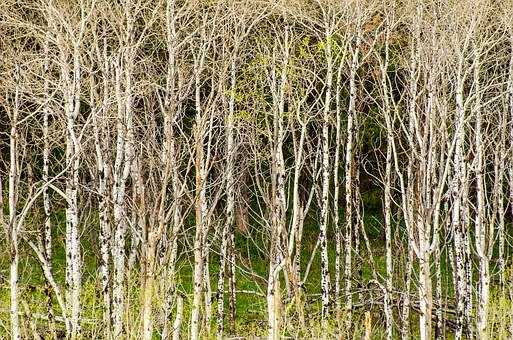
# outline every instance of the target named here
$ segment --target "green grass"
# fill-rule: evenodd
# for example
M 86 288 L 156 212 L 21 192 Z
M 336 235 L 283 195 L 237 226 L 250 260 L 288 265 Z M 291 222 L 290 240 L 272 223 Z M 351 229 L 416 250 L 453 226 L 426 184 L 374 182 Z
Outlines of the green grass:
M 246 293 L 253 291 L 265 295 L 266 287 L 265 281 L 248 274 L 247 269 L 266 279 L 268 272 L 268 262 L 261 250 L 266 246 L 259 241 L 253 242 L 244 235 L 239 233 L 236 238 L 236 246 L 243 260 L 244 266 L 236 271 L 237 290 L 243 291 L 237 295 L 236 314 L 236 329 L 239 336 L 261 336 L 266 334 L 267 326 L 266 303 L 264 295 Z M 101 338 L 102 299 L 99 293 L 99 281 L 97 275 L 97 250 L 94 233 L 84 233 L 81 240 L 84 265 L 82 299 L 83 330 L 86 338 Z M 299 329 L 294 307 L 284 305 L 284 335 L 308 338 L 322 335 L 323 331 L 320 326 L 320 278 L 319 253 L 318 251 L 305 286 L 306 290 L 305 314 L 307 318 L 306 329 Z M 29 247 L 22 243 L 20 260 L 20 298 L 27 303 L 32 315 L 46 315 L 46 299 L 44 288 L 46 283 L 38 261 Z M 136 267 L 127 278 L 127 330 L 132 336 L 127 338 L 138 338 L 140 327 L 140 273 Z M 178 263 L 177 290 L 185 296 L 183 330 L 185 335 L 188 331 L 188 322 L 192 297 L 192 253 L 180 248 L 180 258 Z M 364 216 L 365 225 L 374 259 L 375 269 L 378 277 L 385 275 L 385 256 L 380 221 L 375 215 Z M 0 265 L 0 305 L 4 306 L 0 314 L 0 337 L 5 337 L 9 331 L 9 289 L 8 285 L 9 263 L 8 252 L 1 248 Z M 501 320 L 509 317 L 511 303 L 508 297 L 494 292 L 492 313 L 490 317 L 490 331 L 499 338 L 508 336 L 507 330 Z M 361 253 L 354 256 L 354 270 L 360 285 L 353 285 L 358 290 L 372 287 L 373 271 L 362 236 L 360 242 Z M 57 223 L 54 232 L 53 264 L 55 277 L 59 285 L 64 289 L 65 260 L 64 243 L 57 235 L 63 235 L 63 224 Z M 310 220 L 305 225 L 301 263 L 303 273 L 309 260 L 318 235 L 316 223 Z M 402 284 L 405 251 L 394 246 L 394 265 L 396 269 L 394 285 L 397 290 L 403 289 Z M 373 338 L 380 339 L 384 337 L 384 317 L 380 306 L 374 306 L 369 310 L 372 314 Z M 448 264 L 446 251 L 441 262 L 444 294 L 453 294 L 451 269 Z M 219 262 L 215 246 L 210 255 L 210 267 L 211 286 L 214 297 L 218 280 Z M 155 339 L 159 338 L 162 321 L 159 312 L 164 300 L 161 294 L 155 293 L 153 304 L 155 315 Z M 354 328 L 352 336 L 356 337 L 363 332 L 363 314 L 366 310 L 358 307 L 353 314 Z M 332 230 L 328 236 L 331 243 L 329 253 L 332 287 L 333 289 L 335 253 L 333 244 L 334 236 Z M 418 318 L 415 312 L 411 312 L 411 325 L 412 335 L 418 334 Z M 217 304 L 215 297 L 212 306 L 212 330 L 215 335 L 215 319 Z M 38 328 L 43 334 L 48 326 L 46 321 L 37 319 Z M 330 328 L 334 334 L 338 333 L 334 318 L 330 323 Z M 22 316 L 24 328 L 28 332 L 28 320 Z M 62 314 L 54 300 L 54 307 L 57 315 Z M 370 299 L 369 294 L 364 294 L 363 299 Z M 356 293 L 354 303 L 360 302 Z M 286 287 L 282 277 L 281 288 Z M 228 310 L 227 296 L 224 304 Z M 404 236 L 397 233 L 398 240 Z M 413 274 L 414 281 L 416 276 L 416 267 Z M 62 323 L 56 325 L 62 330 Z M 395 320 L 399 320 L 396 310 Z M 171 315 L 171 323 L 175 315 Z M 287 301 L 285 292 L 283 298 Z

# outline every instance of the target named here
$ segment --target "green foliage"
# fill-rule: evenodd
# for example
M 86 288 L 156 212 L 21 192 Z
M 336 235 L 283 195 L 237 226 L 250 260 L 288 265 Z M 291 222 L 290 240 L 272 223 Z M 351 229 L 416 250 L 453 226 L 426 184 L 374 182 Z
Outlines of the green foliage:
M 511 338 L 510 330 L 510 326 L 512 319 L 512 301 L 508 292 L 492 291 L 489 308 L 488 333 L 489 338 L 497 339 L 499 340 Z

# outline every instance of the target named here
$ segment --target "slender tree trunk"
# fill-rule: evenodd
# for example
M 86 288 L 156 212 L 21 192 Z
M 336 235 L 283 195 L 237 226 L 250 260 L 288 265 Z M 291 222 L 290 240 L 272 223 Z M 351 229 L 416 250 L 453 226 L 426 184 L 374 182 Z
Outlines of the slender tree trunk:
M 20 330 L 19 319 L 18 284 L 18 265 L 19 261 L 18 246 L 18 238 L 17 231 L 13 230 L 11 231 L 10 240 L 11 244 L 10 251 L 11 256 L 10 271 L 10 307 L 11 335 L 11 339 L 15 340 L 21 339 Z M 15 224 L 15 220 L 11 220 L 11 224 L 13 221 Z
M 7 239 L 9 240 L 10 262 L 10 305 L 11 339 L 16 340 L 21 340 L 19 316 L 18 285 L 18 265 L 19 261 L 18 244 L 18 230 L 17 207 L 18 195 L 19 173 L 18 166 L 19 158 L 18 154 L 19 140 L 18 126 L 20 85 L 20 70 L 19 65 L 15 65 L 14 76 L 15 86 L 14 103 L 14 107 L 10 115 L 9 153 L 10 158 L 9 163 L 8 198 L 9 219 L 8 224 L 5 228 Z M 2 218 L 2 223 L 5 223 L 2 210 L 0 214 Z M 3 210 L 3 199 L 0 206 Z M 0 190 L 0 196 L 4 194 Z
M 156 260 L 155 257 L 157 249 L 157 235 L 156 237 L 157 230 L 152 230 L 149 232 L 147 244 L 145 247 L 144 268 L 143 300 L 142 323 L 143 321 L 143 339 L 148 340 L 152 339 L 153 335 L 153 319 L 152 310 L 153 298 L 155 271 Z
M 349 103 L 347 127 L 346 155 L 345 164 L 345 197 L 346 201 L 345 212 L 345 242 L 344 246 L 345 250 L 345 260 L 344 277 L 345 281 L 344 294 L 346 302 L 345 329 L 349 333 L 352 325 L 352 311 L 353 307 L 352 286 L 352 249 L 353 227 L 353 205 L 354 197 L 353 192 L 354 160 L 354 142 L 355 126 L 357 126 L 356 99 L 356 74 L 358 67 L 359 60 L 360 36 L 359 30 L 355 39 L 355 46 L 353 47 L 349 81 Z
M 330 176 L 329 163 L 329 126 L 333 70 L 333 64 L 331 48 L 331 28 L 326 26 L 326 59 L 327 63 L 326 90 L 324 106 L 322 130 L 322 187 L 321 200 L 320 223 L 321 262 L 321 283 L 322 309 L 321 313 L 323 328 L 326 332 L 327 327 L 330 298 L 330 281 L 328 257 L 328 250 L 327 231 L 329 207 L 329 199 L 328 201 Z
M 444 338 L 443 329 L 443 316 L 442 287 L 441 258 L 441 253 L 439 244 L 437 243 L 436 247 L 434 250 L 435 279 L 435 307 L 436 305 L 435 318 L 436 323 L 435 326 L 435 331 L 434 336 L 435 340 L 442 339 Z
M 387 340 L 391 340 L 393 336 L 393 320 L 392 301 L 391 297 L 393 285 L 393 271 L 392 244 L 392 235 L 391 220 L 392 212 L 391 205 L 392 197 L 391 193 L 392 179 L 392 171 L 393 161 L 392 157 L 393 147 L 393 131 L 389 95 L 388 75 L 387 74 L 389 61 L 390 18 L 387 14 L 386 21 L 385 54 L 384 63 L 381 68 L 381 82 L 383 101 L 383 107 L 386 124 L 387 141 L 387 145 L 385 171 L 384 204 L 385 241 L 385 250 L 386 272 L 384 296 L 384 307 L 386 327 L 386 336 Z
M 285 168 L 283 152 L 283 145 L 284 133 L 283 123 L 285 99 L 285 90 L 287 82 L 287 69 L 289 58 L 289 28 L 288 25 L 285 29 L 283 48 L 283 57 L 279 82 L 276 73 L 276 51 L 273 52 L 273 63 L 271 71 L 271 90 L 273 98 L 273 123 L 272 168 L 272 198 L 271 249 L 267 293 L 268 323 L 268 336 L 269 340 L 274 340 L 279 338 L 280 328 L 280 317 L 281 295 L 279 274 L 283 267 L 284 255 L 282 240 L 285 230 L 286 207 L 285 178 Z
M 173 324 L 173 332 L 172 339 L 175 340 L 179 340 L 180 338 L 181 325 L 183 316 L 183 300 L 182 296 L 178 295 L 177 294 L 176 305 L 176 313 L 175 320 Z
M 504 202 L 504 181 L 506 176 L 506 160 L 508 156 L 506 147 L 507 129 L 507 112 L 501 111 L 499 115 L 499 137 L 498 146 L 496 147 L 494 163 L 494 189 L 493 200 L 496 212 L 495 214 L 498 224 L 497 228 L 498 250 L 498 263 L 499 285 L 501 293 L 504 294 L 506 265 L 505 256 L 505 220 L 506 212 Z M 488 257 L 492 259 L 493 242 L 489 238 Z M 490 233 L 493 229 L 490 225 Z
M 474 328 L 472 315 L 473 305 L 473 268 L 472 261 L 471 244 L 469 232 L 470 228 L 469 189 L 470 178 L 469 177 L 469 166 L 465 164 L 464 168 L 462 198 L 462 214 L 461 212 L 463 231 L 463 253 L 465 277 L 465 292 L 463 292 L 464 298 L 464 316 L 466 333 L 467 337 L 473 338 L 473 334 Z
M 204 273 L 204 248 L 206 236 L 206 212 L 207 208 L 206 203 L 206 175 L 204 151 L 204 119 L 201 106 L 200 91 L 201 86 L 200 77 L 200 72 L 203 62 L 203 58 L 201 57 L 195 60 L 194 70 L 195 76 L 195 103 L 196 107 L 195 138 L 195 154 L 196 188 L 195 214 L 196 218 L 196 231 L 194 241 L 194 255 L 193 294 L 193 302 L 191 314 L 191 327 L 190 336 L 192 340 L 199 339 L 200 323 L 200 310 L 202 302 L 203 283 Z
M 510 36 L 509 37 L 510 56 L 507 83 L 507 119 L 509 119 L 509 124 L 506 125 L 509 131 L 509 146 L 510 150 L 508 153 L 509 158 L 508 165 L 508 171 L 509 201 L 511 205 L 513 201 L 513 131 L 513 37 L 512 32 L 509 32 Z M 513 299 L 513 275 L 509 281 L 510 299 Z M 510 336 L 513 336 L 513 318 L 511 318 L 509 328 Z M 513 315 L 513 303 L 509 314 Z M 510 208 L 513 216 L 513 209 Z
M 222 234 L 222 242 L 220 258 L 220 268 L 218 282 L 218 337 L 222 338 L 224 331 L 224 321 L 225 317 L 224 306 L 224 286 L 226 274 L 226 260 L 228 258 L 230 267 L 229 271 L 231 272 L 231 259 L 227 256 L 233 252 L 230 251 L 232 240 L 234 217 L 234 205 L 235 203 L 234 188 L 235 183 L 234 178 L 234 156 L 235 152 L 234 135 L 234 121 L 235 99 L 236 67 L 236 57 L 234 54 L 230 67 L 230 94 L 228 106 L 228 114 L 226 120 L 226 138 L 227 142 L 226 149 L 226 214 L 226 220 Z
M 414 253 L 413 249 L 411 245 L 409 245 L 408 248 L 407 260 L 405 264 L 405 282 L 402 302 L 401 325 L 401 339 L 410 339 L 410 316 L 409 318 L 411 304 L 410 300 L 411 278 L 412 274 L 413 258 Z
M 463 330 L 464 318 L 464 293 L 466 290 L 465 283 L 466 279 L 465 276 L 464 263 L 462 225 L 460 216 L 462 203 L 461 193 L 463 180 L 463 153 L 464 125 L 464 121 L 465 117 L 463 103 L 463 81 L 461 77 L 462 72 L 460 67 L 458 74 L 456 89 L 456 123 L 455 138 L 454 171 L 452 193 L 453 197 L 452 214 L 452 227 L 454 238 L 457 286 L 456 288 L 459 295 L 457 301 L 457 323 L 455 335 L 456 339 L 461 339 Z
M 203 289 L 205 310 L 205 316 L 204 320 L 205 328 L 205 334 L 211 335 L 212 311 L 212 291 L 210 279 L 210 250 L 209 252 L 210 246 L 208 241 L 204 244 L 206 244 L 204 254 L 204 285 Z
M 488 309 L 489 291 L 489 267 L 486 244 L 485 186 L 483 170 L 484 160 L 484 151 L 482 137 L 482 121 L 480 95 L 479 67 L 476 65 L 474 73 L 474 85 L 477 97 L 476 98 L 474 113 L 475 115 L 475 127 L 474 131 L 475 135 L 476 165 L 476 195 L 477 199 L 475 227 L 476 246 L 479 262 L 479 302 L 477 308 L 477 334 L 479 339 L 487 339 L 486 333 Z
M 109 281 L 110 281 L 110 264 L 111 234 L 112 223 L 110 217 L 109 183 L 110 173 L 110 168 L 108 164 L 109 156 L 108 148 L 110 147 L 109 138 L 104 123 L 109 104 L 109 80 L 109 64 L 107 61 L 107 46 L 104 40 L 103 55 L 98 51 L 98 55 L 105 59 L 102 68 L 102 83 L 103 101 L 100 110 L 96 105 L 95 100 L 97 100 L 94 79 L 91 75 L 91 111 L 95 142 L 95 146 L 98 175 L 98 201 L 99 219 L 100 267 L 101 293 L 103 300 L 103 319 L 105 330 L 105 335 L 108 339 L 111 335 L 111 293 Z
M 236 271 L 235 236 L 235 232 L 233 222 L 229 233 L 230 242 L 229 246 L 228 263 L 228 272 L 229 278 L 228 282 L 229 286 L 229 298 L 230 320 L 230 328 L 231 334 L 236 334 L 236 297 Z
M 384 305 L 386 324 L 387 339 L 391 340 L 393 335 L 392 331 L 393 327 L 392 301 L 391 296 L 393 285 L 392 279 L 393 273 L 392 240 L 391 217 L 392 212 L 391 209 L 391 179 L 392 157 L 392 145 L 391 147 L 392 139 L 391 132 L 389 129 L 388 136 L 388 140 L 386 158 L 385 180 L 384 201 L 385 232 L 386 274 L 386 279 L 384 301 Z
M 421 315 L 420 316 L 420 339 L 427 340 L 431 339 L 432 302 L 432 297 L 431 276 L 430 267 L 429 244 L 427 244 L 427 240 L 423 236 L 419 236 L 419 250 L 421 255 L 419 258 L 419 294 Z M 420 213 L 417 228 L 419 228 L 419 234 L 425 234 L 426 232 L 425 228 L 428 228 L 420 218 Z
M 336 99 L 336 139 L 335 144 L 334 167 L 333 171 L 334 181 L 333 206 L 333 224 L 335 232 L 335 274 L 334 295 L 336 314 L 337 325 L 340 327 L 340 321 L 342 305 L 340 296 L 341 288 L 341 262 L 342 230 L 340 226 L 339 201 L 340 185 L 339 176 L 340 149 L 342 144 L 341 109 L 341 85 L 342 69 L 344 64 L 345 54 L 339 62 L 339 66 L 337 71 L 336 90 L 335 101 Z
M 496 158 L 496 182 L 497 188 L 496 193 L 498 223 L 497 233 L 498 241 L 498 257 L 499 285 L 502 292 L 504 291 L 505 285 L 506 259 L 505 261 L 505 219 L 506 211 L 504 205 L 504 193 L 503 191 L 505 171 L 506 168 L 505 161 L 507 157 L 505 136 L 506 132 L 506 124 L 504 116 L 504 113 L 501 113 L 501 124 L 500 128 L 501 134 L 501 139 Z
M 300 185 L 300 180 L 303 164 L 303 157 L 307 128 L 307 121 L 302 121 L 300 114 L 301 107 L 299 106 L 296 111 L 298 120 L 301 127 L 299 143 L 294 151 L 295 159 L 292 200 L 292 219 L 291 226 L 292 230 L 289 236 L 288 249 L 288 256 L 292 257 L 295 248 L 295 253 L 292 259 L 292 282 L 294 285 L 293 290 L 295 307 L 299 317 L 298 321 L 302 328 L 305 322 L 304 317 L 304 310 L 301 295 L 301 272 L 300 263 L 301 241 L 302 207 L 299 191 Z
M 417 217 L 416 228 L 418 229 L 419 263 L 419 295 L 421 315 L 420 318 L 420 332 L 421 339 L 431 340 L 432 328 L 432 310 L 433 306 L 431 272 L 431 251 L 432 253 L 431 235 L 432 227 L 437 228 L 437 211 L 438 213 L 436 198 L 434 203 L 430 189 L 435 184 L 434 171 L 437 157 L 435 157 L 437 149 L 433 146 L 434 132 L 433 128 L 435 117 L 433 108 L 435 93 L 434 78 L 435 76 L 433 72 L 429 72 L 427 88 L 428 94 L 425 116 L 426 121 L 424 127 L 420 133 L 423 135 L 424 145 L 420 145 L 420 154 L 418 176 L 419 185 L 421 189 L 419 195 L 419 207 L 417 207 Z M 428 213 L 425 211 L 435 205 L 433 216 L 427 220 Z
M 67 199 L 66 218 L 66 298 L 69 311 L 71 326 L 69 335 L 72 340 L 80 337 L 80 301 L 81 279 L 81 262 L 79 238 L 78 195 L 80 156 L 80 147 L 76 130 L 76 121 L 80 109 L 81 75 L 80 53 L 78 44 L 76 42 L 73 51 L 73 67 L 71 75 L 67 64 L 62 66 L 62 74 L 66 82 L 70 86 L 65 91 L 66 137 L 66 164 L 67 168 L 66 185 L 66 195 Z
M 112 304 L 112 318 L 114 339 L 120 337 L 123 333 L 124 324 L 125 298 L 124 286 L 125 276 L 125 243 L 127 227 L 125 201 L 126 183 L 130 173 L 132 157 L 130 145 L 129 131 L 131 131 L 133 122 L 131 104 L 130 83 L 125 83 L 130 77 L 130 70 L 126 64 L 123 70 L 119 55 L 115 64 L 115 87 L 117 106 L 117 115 L 116 128 L 117 132 L 116 151 L 113 176 L 114 181 L 113 188 L 114 241 L 112 244 L 112 253 L 114 273 L 113 279 Z M 124 82 L 124 91 L 121 89 Z
M 45 186 L 42 193 L 44 216 L 44 223 L 42 236 L 43 238 L 43 252 L 49 266 L 49 270 L 52 271 L 52 234 L 51 211 L 50 204 L 49 189 L 47 185 L 49 181 L 49 161 L 50 151 L 49 128 L 50 107 L 46 103 L 43 108 L 43 172 L 42 179 Z M 55 337 L 55 324 L 52 300 L 50 291 L 51 287 L 48 282 L 44 292 L 47 292 L 47 310 L 49 326 L 51 334 Z M 44 62 L 43 71 L 46 76 L 49 72 L 49 40 L 48 36 L 45 40 L 44 49 Z M 49 78 L 45 77 L 43 88 L 44 95 L 48 98 L 50 97 L 49 88 Z M 69 328 L 69 323 L 65 326 Z

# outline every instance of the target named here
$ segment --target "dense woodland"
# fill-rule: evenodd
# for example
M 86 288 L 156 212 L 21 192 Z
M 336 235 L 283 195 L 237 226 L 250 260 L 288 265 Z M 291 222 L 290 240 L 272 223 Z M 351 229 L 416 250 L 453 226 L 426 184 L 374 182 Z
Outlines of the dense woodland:
M 261 336 L 270 338 L 459 339 L 504 339 L 513 337 L 513 277 L 512 273 L 513 199 L 513 1 L 478 0 L 2 0 L 0 8 L 0 337 L 16 339 L 189 339 Z

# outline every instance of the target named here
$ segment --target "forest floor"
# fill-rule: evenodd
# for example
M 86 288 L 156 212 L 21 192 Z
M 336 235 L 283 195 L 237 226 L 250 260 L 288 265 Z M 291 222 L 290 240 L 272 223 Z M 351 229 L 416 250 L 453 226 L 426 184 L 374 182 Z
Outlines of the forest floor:
M 235 336 L 265 336 L 267 329 L 266 298 L 266 280 L 268 273 L 268 263 L 263 251 L 265 245 L 240 233 L 236 236 L 236 247 L 239 251 L 237 258 L 236 285 L 237 290 Z M 360 252 L 354 254 L 354 267 L 360 286 L 355 289 L 361 293 L 355 295 L 355 311 L 353 315 L 353 337 L 359 336 L 363 330 L 364 312 L 371 312 L 372 339 L 382 339 L 384 335 L 384 317 L 382 311 L 382 297 L 379 286 L 375 282 L 382 282 L 385 272 L 385 251 L 380 229 L 380 221 L 372 216 L 365 220 L 368 245 L 362 236 L 360 240 Z M 314 250 L 317 237 L 317 229 L 312 224 L 306 226 L 303 239 L 302 269 L 306 269 L 313 253 L 314 258 L 304 287 L 306 299 L 304 308 L 307 322 L 304 328 L 299 327 L 297 315 L 293 306 L 287 303 L 287 296 L 284 292 L 284 329 L 283 334 L 295 338 L 311 338 L 322 334 L 320 323 L 320 277 L 319 252 Z M 25 245 L 21 248 L 19 272 L 23 317 L 25 332 L 30 332 L 29 319 L 36 324 L 42 335 L 47 327 L 47 298 L 45 294 L 46 282 L 37 258 L 29 246 Z M 84 335 L 88 338 L 101 338 L 102 302 L 98 272 L 98 248 L 95 235 L 84 232 L 82 238 L 83 271 L 82 314 Z M 129 307 L 127 314 L 127 334 L 134 334 L 128 338 L 136 339 L 140 325 L 140 272 L 136 266 L 127 280 L 127 303 Z M 185 297 L 183 331 L 186 335 L 192 297 L 192 252 L 182 249 L 178 267 L 178 291 Z M 0 324 L 0 338 L 9 333 L 9 257 L 5 247 L 0 250 Z M 64 288 L 65 264 L 64 240 L 55 238 L 54 242 L 53 273 L 59 286 Z M 215 335 L 215 317 L 217 309 L 215 294 L 219 269 L 218 258 L 214 249 L 210 255 L 209 267 L 213 300 L 212 309 L 212 331 Z M 495 297 L 491 318 L 492 327 L 499 329 L 501 320 L 509 311 L 509 299 Z M 398 264 L 394 273 L 394 290 L 403 291 L 403 264 L 406 250 L 394 247 L 394 264 Z M 441 261 L 443 291 L 450 297 L 453 289 L 451 272 L 446 258 Z M 412 310 L 410 324 L 413 337 L 417 332 L 418 314 Z M 162 297 L 156 293 L 154 304 L 156 315 L 163 302 Z M 330 247 L 330 261 L 331 273 L 335 273 L 334 263 L 335 251 Z M 396 302 L 394 316 L 399 326 L 400 301 Z M 57 224 L 55 235 L 64 235 L 64 224 Z M 416 267 L 413 273 L 412 297 L 415 296 Z M 155 339 L 159 339 L 158 326 L 160 321 L 156 320 Z M 336 323 L 333 319 L 330 326 L 336 334 Z M 55 314 L 61 313 L 54 300 Z M 452 337 L 449 328 L 446 333 L 447 339 Z M 63 328 L 63 323 L 57 323 L 58 328 Z M 331 276 L 332 288 L 335 279 Z M 334 240 L 334 235 L 330 235 L 330 240 Z

